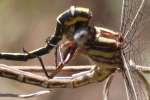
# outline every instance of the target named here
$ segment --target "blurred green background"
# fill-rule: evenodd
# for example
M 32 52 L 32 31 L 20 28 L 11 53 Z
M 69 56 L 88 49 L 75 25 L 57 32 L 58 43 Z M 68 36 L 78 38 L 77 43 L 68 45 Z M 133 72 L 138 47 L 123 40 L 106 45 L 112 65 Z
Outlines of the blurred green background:
M 93 16 L 91 24 L 108 28 L 119 32 L 120 20 L 121 4 L 121 0 L 65 0 L 0 0 L 0 52 L 22 52 L 22 47 L 29 51 L 40 47 L 45 44 L 45 39 L 53 33 L 55 29 L 56 23 L 56 17 L 62 12 L 67 9 L 74 4 L 78 6 L 89 7 L 93 12 Z M 40 96 L 28 99 L 29 100 L 86 100 L 102 100 L 102 96 L 103 82 L 94 84 L 93 84 L 79 88 L 73 89 L 56 89 L 55 93 Z M 34 86 L 28 85 L 14 81 L 8 79 L 0 78 L 0 92 L 28 93 L 40 90 L 44 90 L 45 89 Z M 125 89 L 124 89 L 120 74 L 117 74 L 112 85 L 111 92 L 111 100 L 125 100 Z M 0 62 L 9 65 L 40 65 L 36 58 L 27 62 L 18 62 L 1 60 Z M 147 19 L 145 20 L 144 27 L 139 30 L 142 34 L 143 40 L 148 40 L 150 37 L 147 33 L 150 32 L 148 28 L 149 24 L 149 20 L 146 16 Z M 86 58 L 77 54 L 70 64 L 74 65 L 83 64 L 89 64 Z M 54 65 L 54 56 L 52 51 L 51 53 L 43 57 L 45 65 Z M 0 98 L 0 100 L 25 100 L 27 99 L 9 98 Z M 150 47 L 149 42 L 150 41 L 146 41 L 145 49 L 148 53 Z M 148 8 L 145 11 L 148 17 L 150 11 Z M 146 59 L 150 55 L 144 52 Z M 146 63 L 150 62 L 148 59 Z

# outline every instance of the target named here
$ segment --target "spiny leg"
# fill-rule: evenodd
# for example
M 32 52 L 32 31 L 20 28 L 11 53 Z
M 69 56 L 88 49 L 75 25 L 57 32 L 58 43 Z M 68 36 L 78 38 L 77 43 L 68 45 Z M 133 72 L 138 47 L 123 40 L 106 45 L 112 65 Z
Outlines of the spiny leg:
M 35 55 L 38 59 L 41 65 L 46 77 L 48 78 L 52 78 L 48 75 L 48 73 L 43 62 L 42 58 L 39 56 Z M 23 52 L 29 54 L 28 51 L 26 51 L 23 47 Z
M 55 65 L 57 68 L 58 64 L 58 58 L 57 60 L 58 54 L 58 46 L 56 46 L 55 53 Z
M 55 50 L 55 66 L 56 66 L 56 70 L 53 73 L 51 73 L 51 75 L 49 75 L 49 78 L 53 78 L 54 76 L 56 76 L 57 73 L 64 67 L 64 61 L 63 61 L 63 57 L 62 57 L 61 51 L 60 51 L 60 46 L 57 46 Z M 59 56 L 61 60 L 60 64 L 58 65 L 58 60 L 57 60 L 58 58 L 57 57 L 58 57 L 58 49 L 59 49 Z M 61 65 L 60 65 L 61 64 Z
M 73 56 L 75 52 L 76 48 L 73 43 L 69 42 L 64 43 L 63 45 L 59 46 L 58 47 L 60 59 L 61 60 L 59 64 L 58 65 L 57 67 L 56 65 L 56 68 L 55 73 L 54 71 L 51 75 L 51 79 L 52 78 L 55 76 L 56 76 L 57 73 L 61 71 L 65 64 L 69 62 Z M 63 54 L 62 53 L 61 51 L 62 47 L 65 47 L 66 45 L 67 47 Z M 57 61 L 56 64 L 57 65 Z
M 3 65 L 1 66 L 0 67 L 0 76 L 3 77 L 19 81 L 25 83 L 32 85 L 38 86 L 46 88 L 74 88 L 82 86 L 93 82 L 97 82 L 97 80 L 96 80 L 94 75 L 97 73 L 96 68 L 96 67 L 91 68 L 91 70 L 75 74 L 74 74 L 70 77 L 55 77 L 52 79 L 47 79 L 46 77 L 35 74 L 28 72 L 27 72 L 13 68 L 11 68 L 8 66 Z
M 94 67 L 88 71 L 81 72 L 76 74 L 74 74 L 70 77 L 56 77 L 52 79 L 51 79 L 48 81 L 52 80 L 51 81 L 47 87 L 50 88 L 77 88 L 91 83 L 96 82 L 95 77 L 94 79 L 95 71 L 95 67 Z

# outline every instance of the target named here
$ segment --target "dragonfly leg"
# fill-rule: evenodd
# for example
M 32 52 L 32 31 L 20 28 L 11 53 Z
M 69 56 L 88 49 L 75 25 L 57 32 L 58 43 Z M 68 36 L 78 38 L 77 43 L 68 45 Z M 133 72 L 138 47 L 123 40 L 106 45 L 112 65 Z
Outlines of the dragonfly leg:
M 98 82 L 94 79 L 94 75 L 96 71 L 95 72 L 95 67 L 94 65 L 92 69 L 91 67 L 91 70 L 86 71 L 75 74 L 74 74 L 70 77 L 55 77 L 52 79 L 47 79 L 46 77 L 35 74 L 28 72 L 27 72 L 13 68 L 8 67 L 10 66 L 1 65 L 0 68 L 0 76 L 3 77 L 18 81 L 32 85 L 38 86 L 46 88 L 75 88 L 85 85 L 95 82 Z
M 48 73 L 43 62 L 42 58 L 40 56 L 36 55 L 35 55 L 38 59 L 41 65 L 46 77 L 49 78 L 51 78 Z M 23 48 L 23 52 L 28 54 L 30 53 Z
M 38 86 L 46 88 L 75 88 L 80 87 L 91 83 L 98 82 L 102 82 L 98 80 L 100 79 L 98 78 L 96 78 L 95 75 L 97 76 L 99 74 L 99 70 L 97 66 L 92 66 L 92 68 L 90 70 L 81 72 L 76 74 L 74 74 L 70 77 L 54 77 L 53 79 L 49 79 L 43 76 L 42 76 L 28 72 L 27 72 L 13 68 L 13 67 L 10 68 L 9 66 L 1 65 L 0 68 L 0 76 L 3 77 L 19 81 L 25 83 Z
M 58 46 L 59 53 L 60 59 L 61 60 L 59 64 L 58 65 L 59 66 L 56 66 L 56 69 L 55 72 L 54 72 L 50 75 L 52 79 L 55 75 L 56 77 L 56 74 L 60 72 L 65 65 L 66 64 L 70 61 L 74 54 L 76 49 L 76 46 L 71 42 L 67 41 L 67 42 L 63 44 L 60 46 Z M 64 51 L 62 55 L 61 49 L 64 47 L 67 47 L 65 51 Z M 56 60 L 56 64 L 57 65 L 57 62 Z M 57 52 L 56 55 L 57 57 Z
M 75 74 L 74 74 L 70 77 L 56 77 L 52 79 L 51 80 L 51 81 L 48 86 L 48 88 L 76 88 L 92 83 L 97 81 L 93 78 L 95 73 L 94 67 L 95 68 L 94 66 L 91 70 L 82 72 Z

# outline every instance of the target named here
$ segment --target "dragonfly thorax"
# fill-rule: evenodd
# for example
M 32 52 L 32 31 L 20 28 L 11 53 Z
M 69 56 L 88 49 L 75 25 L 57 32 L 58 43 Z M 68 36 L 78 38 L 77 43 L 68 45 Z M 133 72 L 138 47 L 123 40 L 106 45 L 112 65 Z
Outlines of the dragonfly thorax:
M 84 54 L 91 58 L 94 62 L 101 63 L 113 64 L 117 64 L 121 63 L 121 58 L 120 51 L 122 47 L 122 45 L 121 45 L 123 41 L 122 42 L 121 34 L 105 28 L 97 27 L 92 28 L 96 31 L 91 31 L 95 33 L 89 33 L 95 35 L 90 37 L 92 38 L 88 40 L 84 46 L 85 47 L 80 48 L 80 51 Z

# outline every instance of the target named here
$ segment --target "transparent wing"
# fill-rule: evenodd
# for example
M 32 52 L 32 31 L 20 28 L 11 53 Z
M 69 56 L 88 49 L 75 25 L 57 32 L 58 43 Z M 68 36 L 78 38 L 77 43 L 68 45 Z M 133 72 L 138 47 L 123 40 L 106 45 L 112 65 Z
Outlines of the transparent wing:
M 129 71 L 133 74 L 131 75 L 132 77 L 136 93 L 136 97 L 134 96 L 132 95 L 134 95 L 132 89 L 131 90 L 132 86 L 131 87 L 130 82 L 127 77 L 126 78 L 124 74 L 124 77 L 125 83 L 128 96 L 128 99 L 131 100 L 150 100 L 148 92 L 149 94 L 150 90 L 149 92 L 150 88 L 149 90 L 149 84 L 148 83 L 140 72 L 136 71 Z
M 149 95 L 150 89 L 149 89 L 150 87 L 148 83 L 140 72 L 136 70 L 130 66 L 129 61 L 131 58 L 137 64 L 141 63 L 142 59 L 141 55 L 140 55 L 142 50 L 138 50 L 141 49 L 139 43 L 142 40 L 139 40 L 140 33 L 139 31 L 141 23 L 144 20 L 142 19 L 144 16 L 144 6 L 145 0 L 123 0 L 122 8 L 121 21 L 121 25 L 120 30 L 123 35 L 124 40 L 126 44 L 124 49 L 122 49 L 122 53 L 123 67 L 122 73 L 124 78 L 128 100 L 150 100 Z M 135 40 L 136 38 L 136 42 Z
M 147 36 L 145 30 L 142 29 L 146 26 L 148 26 L 146 24 L 149 18 L 148 19 L 149 14 L 148 14 L 150 11 L 148 7 L 149 7 L 150 1 L 148 0 L 123 0 L 122 8 L 121 19 L 121 24 L 120 31 L 122 32 L 125 43 L 125 49 L 124 47 L 123 51 L 126 56 L 126 58 L 134 60 L 135 63 L 138 64 L 142 64 L 144 57 L 143 58 L 142 54 L 145 48 L 144 45 L 147 43 L 145 37 L 149 38 L 148 34 Z
M 148 83 L 144 77 L 143 77 L 142 73 L 135 69 L 135 67 L 136 65 L 132 63 L 133 64 L 129 63 L 130 62 L 126 60 L 124 55 L 122 55 L 123 57 L 124 67 L 122 71 L 122 72 L 124 79 L 126 88 L 127 96 L 128 100 L 150 100 L 150 94 L 149 96 L 150 88 L 150 87 Z
M 139 30 L 138 30 L 141 24 L 143 16 L 144 16 L 144 10 L 143 12 L 144 8 L 145 0 L 123 0 L 122 5 L 121 22 L 120 30 L 123 35 L 124 40 L 126 44 L 124 50 L 123 50 L 126 55 L 126 56 L 128 59 L 132 59 L 137 63 L 138 61 L 138 64 L 141 63 L 142 59 L 142 56 L 140 55 L 142 50 L 137 49 L 140 48 L 139 45 L 137 45 L 139 41 L 136 41 L 135 43 L 135 39 L 136 39 L 141 35 L 137 34 L 140 33 Z M 135 55 L 139 55 L 141 56 L 137 58 L 139 59 L 135 59 Z M 134 40 L 134 44 L 133 42 Z
M 142 14 L 143 16 L 142 11 L 142 9 L 144 5 L 145 0 L 123 0 L 122 5 L 121 21 L 120 31 L 122 32 L 124 38 L 127 38 L 129 34 L 130 36 L 131 34 L 134 35 L 137 28 L 142 19 Z

